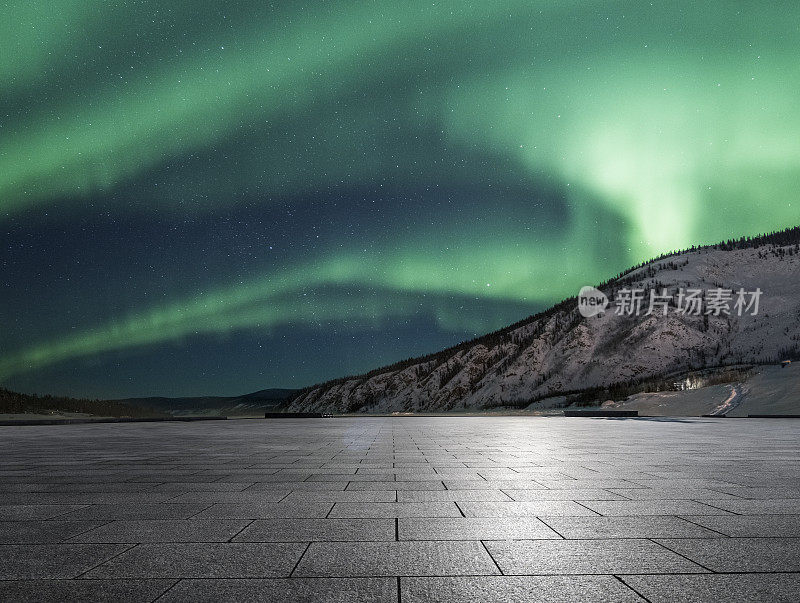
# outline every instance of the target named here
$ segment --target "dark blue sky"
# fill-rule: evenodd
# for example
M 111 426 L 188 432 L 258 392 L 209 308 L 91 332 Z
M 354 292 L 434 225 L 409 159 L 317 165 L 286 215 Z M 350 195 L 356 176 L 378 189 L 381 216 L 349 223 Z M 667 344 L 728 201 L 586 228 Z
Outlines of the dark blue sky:
M 11 0 L 0 17 L 0 385 L 21 391 L 109 397 L 152 395 L 238 394 L 269 387 L 298 387 L 440 349 L 525 317 L 653 255 L 676 248 L 797 224 L 800 183 L 798 34 L 796 2 L 594 2 L 510 0 L 499 2 L 215 2 L 114 2 L 69 0 L 53 3 Z

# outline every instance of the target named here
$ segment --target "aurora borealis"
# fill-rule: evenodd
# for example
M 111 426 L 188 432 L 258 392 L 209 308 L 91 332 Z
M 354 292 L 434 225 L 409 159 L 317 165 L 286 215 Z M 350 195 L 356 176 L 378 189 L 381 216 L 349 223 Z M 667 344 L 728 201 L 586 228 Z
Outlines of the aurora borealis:
M 434 350 L 515 321 L 660 252 L 780 228 L 800 223 L 800 5 L 794 0 L 765 3 L 741 0 L 653 2 L 548 0 L 252 2 L 61 0 L 57 3 L 10 0 L 0 10 L 0 268 L 0 385 L 23 391 L 98 396 L 238 394 L 267 387 L 299 387 Z

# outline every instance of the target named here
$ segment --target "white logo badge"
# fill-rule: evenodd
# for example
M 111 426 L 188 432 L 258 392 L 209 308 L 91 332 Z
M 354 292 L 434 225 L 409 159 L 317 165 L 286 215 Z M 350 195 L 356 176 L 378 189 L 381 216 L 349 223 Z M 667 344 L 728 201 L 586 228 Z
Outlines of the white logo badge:
M 578 296 L 578 310 L 582 316 L 588 318 L 604 313 L 609 303 L 608 297 L 604 293 L 592 286 L 585 286 L 580 289 Z

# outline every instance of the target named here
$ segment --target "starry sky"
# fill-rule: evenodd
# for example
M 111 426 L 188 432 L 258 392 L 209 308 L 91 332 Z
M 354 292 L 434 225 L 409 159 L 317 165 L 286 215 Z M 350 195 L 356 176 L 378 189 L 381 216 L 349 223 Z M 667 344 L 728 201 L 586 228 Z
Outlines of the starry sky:
M 791 226 L 800 222 L 800 6 L 796 0 L 674 0 L 669 2 L 566 0 L 401 1 L 359 0 L 223 1 L 5 0 L 0 15 L 0 385 L 21 391 L 107 397 L 158 395 L 234 395 L 268 387 L 300 387 L 438 349 L 514 322 L 644 259 L 671 249 Z

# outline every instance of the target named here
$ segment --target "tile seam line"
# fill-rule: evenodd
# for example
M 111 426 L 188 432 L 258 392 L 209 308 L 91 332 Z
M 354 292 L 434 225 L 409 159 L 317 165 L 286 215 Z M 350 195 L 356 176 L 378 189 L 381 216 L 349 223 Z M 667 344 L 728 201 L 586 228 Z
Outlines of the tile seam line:
M 712 492 L 723 494 L 728 496 L 732 496 L 739 500 L 758 500 L 756 499 L 749 499 L 744 496 L 740 496 L 736 494 L 732 494 L 723 490 L 722 490 L 715 486 L 716 487 L 705 487 Z M 742 487 L 747 487 L 746 485 Z
M 44 522 L 52 520 L 56 520 L 77 511 L 81 511 L 87 508 L 95 506 L 91 503 L 80 503 L 76 504 L 64 503 L 63 507 L 64 506 L 75 506 L 79 508 L 75 509 L 71 509 L 65 510 L 44 519 L 40 520 Z M 50 505 L 34 505 L 29 506 L 52 506 Z M 59 505 L 51 505 L 54 506 L 61 506 Z
M 182 578 L 178 578 L 163 592 L 153 599 L 152 599 L 150 603 L 154 603 L 164 597 L 178 585 L 182 580 Z
M 719 534 L 724 537 L 729 538 L 733 538 L 728 534 L 726 534 L 715 529 L 706 527 L 701 524 L 691 520 L 684 516 L 675 515 L 676 518 L 689 523 L 697 526 L 703 529 Z M 709 516 L 712 517 L 717 517 L 715 516 Z M 725 517 L 724 515 L 720 517 Z
M 198 514 L 199 515 L 210 509 L 219 503 L 216 503 L 212 502 L 207 506 L 185 518 L 183 519 L 186 520 L 197 519 L 201 519 L 203 518 L 198 518 Z M 215 518 L 210 518 L 213 519 Z
M 642 599 L 648 603 L 651 603 L 650 599 L 649 599 L 629 584 L 625 582 L 623 578 L 616 574 L 613 574 L 613 577 L 626 587 L 628 589 L 634 593 Z
M 704 502 L 701 500 L 689 499 L 693 502 L 704 505 L 717 510 L 724 511 L 725 513 L 737 516 L 746 515 L 746 514 L 739 513 L 732 511 Z M 707 500 L 709 499 L 704 499 Z
M 497 569 L 499 571 L 501 576 L 505 575 L 502 569 L 494 557 L 489 550 L 484 540 L 480 540 L 482 546 L 487 553 Z
M 108 520 L 108 521 L 97 526 L 92 527 L 72 536 L 68 539 L 54 544 L 83 544 L 79 542 L 73 542 L 73 539 L 84 535 L 95 530 L 109 525 L 119 520 Z M 47 544 L 46 542 L 42 544 Z
M 536 519 L 546 526 L 548 528 L 558 535 L 561 539 L 566 540 L 567 540 L 566 537 L 557 530 L 541 517 L 536 515 Z
M 650 541 L 657 545 L 662 547 L 669 551 L 702 568 L 715 575 L 717 572 L 707 567 L 701 563 L 692 559 L 687 556 L 680 553 L 672 549 L 666 545 L 657 541 L 653 538 L 645 539 Z
M 107 563 L 120 556 L 136 548 L 140 544 L 136 543 L 123 550 L 116 554 L 115 554 L 90 568 L 71 578 L 75 580 L 80 579 L 88 573 Z
M 299 566 L 303 558 L 311 546 L 312 542 L 308 542 L 300 556 L 289 574 L 288 574 L 287 578 L 291 578 Z
M 604 515 L 585 505 L 578 501 L 574 500 L 570 501 L 588 510 L 593 513 L 595 513 L 597 517 L 598 516 L 603 517 Z
M 240 529 L 234 534 L 226 541 L 224 542 L 231 543 L 232 543 L 234 538 L 238 536 L 258 520 L 252 519 L 251 519 Z

